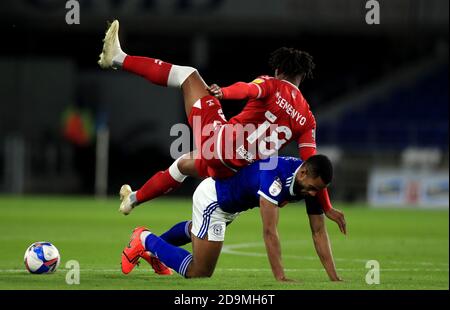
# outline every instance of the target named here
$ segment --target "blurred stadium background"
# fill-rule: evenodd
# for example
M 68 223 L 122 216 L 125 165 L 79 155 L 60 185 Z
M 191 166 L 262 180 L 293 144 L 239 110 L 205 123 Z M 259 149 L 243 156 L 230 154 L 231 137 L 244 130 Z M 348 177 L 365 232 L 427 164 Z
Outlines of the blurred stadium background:
M 302 89 L 318 121 L 317 136 L 320 151 L 334 157 L 337 173 L 332 192 L 333 200 L 389 202 L 411 204 L 448 204 L 448 1 L 411 1 L 405 0 L 381 1 L 381 25 L 368 25 L 365 21 L 365 1 L 304 1 L 300 0 L 266 1 L 202 0 L 194 1 L 81 1 L 80 25 L 66 25 L 64 1 L 37 0 L 1 1 L 1 26 L 5 34 L 0 49 L 1 86 L 0 125 L 0 188 L 2 192 L 19 194 L 38 193 L 62 193 L 91 194 L 95 193 L 97 132 L 108 127 L 110 140 L 107 185 L 97 183 L 97 193 L 115 194 L 123 181 L 139 186 L 154 172 L 167 166 L 171 161 L 169 149 L 176 137 L 170 137 L 171 125 L 186 121 L 179 91 L 153 87 L 144 80 L 126 73 L 101 71 L 96 64 L 107 19 L 119 18 L 122 22 L 121 35 L 125 52 L 136 55 L 151 55 L 171 62 L 197 66 L 208 83 L 227 85 L 239 80 L 248 81 L 261 74 L 272 74 L 267 65 L 268 53 L 281 46 L 292 46 L 311 52 L 317 64 L 315 79 L 302 84 Z M 229 116 L 238 113 L 244 103 L 224 102 L 225 113 Z M 197 182 L 192 180 L 178 195 L 189 195 Z M 285 152 L 296 156 L 295 145 Z M 410 179 L 420 171 L 424 176 L 415 180 Z M 428 186 L 423 195 L 420 186 Z
M 283 45 L 304 49 L 314 56 L 317 66 L 314 79 L 302 84 L 301 89 L 316 116 L 319 151 L 330 156 L 335 164 L 336 175 L 331 191 L 331 200 L 353 206 L 404 206 L 416 208 L 441 208 L 445 211 L 449 208 L 448 87 L 448 26 L 449 0 L 380 0 L 381 18 L 379 25 L 367 25 L 365 18 L 367 1 L 349 0 L 134 0 L 80 0 L 80 24 L 67 25 L 65 1 L 47 0 L 2 0 L 0 4 L 0 27 L 2 31 L 0 53 L 0 193 L 20 196 L 36 194 L 115 196 L 121 184 L 128 183 L 137 188 L 155 172 L 165 168 L 172 162 L 169 151 L 171 143 L 177 138 L 169 135 L 174 123 L 186 122 L 180 91 L 152 86 L 142 79 L 123 72 L 102 71 L 96 64 L 107 20 L 120 19 L 122 47 L 129 54 L 157 57 L 173 63 L 197 66 L 206 82 L 225 86 L 237 81 L 250 81 L 259 74 L 272 74 L 266 64 L 270 52 Z M 199 181 L 190 179 L 184 187 L 171 195 L 189 198 Z M 237 114 L 245 102 L 223 102 L 226 116 Z M 295 144 L 282 153 L 297 156 Z M 448 220 L 443 232 L 448 242 Z

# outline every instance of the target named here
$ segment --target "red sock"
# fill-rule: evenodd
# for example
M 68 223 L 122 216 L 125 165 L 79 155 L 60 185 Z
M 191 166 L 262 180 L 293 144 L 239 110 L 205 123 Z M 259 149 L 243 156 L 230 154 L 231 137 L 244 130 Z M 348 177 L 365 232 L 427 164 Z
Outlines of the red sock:
M 122 68 L 123 69 L 143 77 L 152 83 L 163 86 L 167 86 L 168 79 L 172 64 L 164 62 L 158 59 L 136 56 L 131 56 L 127 55 L 123 63 Z
M 168 168 L 167 170 L 158 172 L 149 179 L 136 193 L 136 198 L 138 203 L 145 202 L 165 194 L 179 187 L 181 183 L 176 181 L 170 174 Z
M 332 209 L 332 207 L 327 189 L 326 188 L 317 193 L 318 199 L 323 210 L 324 211 L 326 212 Z

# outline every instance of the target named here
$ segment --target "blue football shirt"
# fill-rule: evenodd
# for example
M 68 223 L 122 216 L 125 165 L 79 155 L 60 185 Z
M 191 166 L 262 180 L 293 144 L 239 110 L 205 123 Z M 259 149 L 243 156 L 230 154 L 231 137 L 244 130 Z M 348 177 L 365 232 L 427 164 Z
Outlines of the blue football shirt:
M 216 180 L 216 188 L 218 203 L 223 211 L 230 213 L 241 212 L 259 206 L 259 201 L 261 196 L 278 206 L 283 206 L 286 202 L 298 201 L 305 198 L 297 195 L 294 191 L 295 177 L 302 164 L 300 159 L 292 157 L 274 157 L 255 162 L 241 169 L 233 176 L 229 178 Z M 321 214 L 322 210 L 314 197 L 306 198 L 307 210 L 309 214 Z M 273 169 L 266 169 L 269 160 L 278 160 Z

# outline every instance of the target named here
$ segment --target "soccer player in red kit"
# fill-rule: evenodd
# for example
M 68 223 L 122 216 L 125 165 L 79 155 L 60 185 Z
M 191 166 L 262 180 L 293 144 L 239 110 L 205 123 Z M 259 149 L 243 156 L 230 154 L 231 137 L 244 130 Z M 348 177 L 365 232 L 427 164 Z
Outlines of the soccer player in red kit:
M 98 63 L 103 68 L 119 68 L 141 76 L 154 84 L 169 87 L 177 87 L 182 89 L 186 113 L 193 128 L 197 150 L 179 157 L 167 170 L 158 172 L 134 193 L 128 185 L 122 186 L 120 193 L 122 201 L 120 211 L 126 215 L 137 205 L 166 193 L 178 187 L 187 176 L 223 178 L 233 175 L 238 169 L 255 161 L 274 154 L 288 143 L 294 141 L 298 142 L 300 157 L 304 160 L 315 154 L 315 120 L 304 97 L 298 87 L 304 79 L 311 76 L 314 65 L 311 55 L 298 50 L 287 48 L 278 49 L 271 55 L 270 64 L 275 72 L 275 77 L 262 76 L 249 83 L 238 82 L 228 87 L 221 88 L 216 85 L 208 87 L 195 68 L 171 64 L 157 59 L 127 55 L 122 51 L 118 36 L 119 24 L 116 19 L 108 29 L 105 36 L 103 50 Z M 320 203 L 327 216 L 338 224 L 342 232 L 346 232 L 344 216 L 340 211 L 332 208 L 326 189 L 317 194 Z M 227 121 L 222 112 L 219 99 L 248 99 L 248 103 L 241 113 Z

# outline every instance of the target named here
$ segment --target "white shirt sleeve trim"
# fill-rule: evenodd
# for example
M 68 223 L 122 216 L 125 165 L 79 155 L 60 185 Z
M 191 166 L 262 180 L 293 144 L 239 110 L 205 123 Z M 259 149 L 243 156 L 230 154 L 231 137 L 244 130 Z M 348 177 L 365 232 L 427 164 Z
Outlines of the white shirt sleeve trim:
M 258 84 L 254 83 L 253 83 L 256 87 L 257 85 L 258 90 L 258 94 L 256 98 L 257 99 L 259 99 L 260 98 L 262 94 L 262 90 L 260 86 Z
M 264 193 L 263 193 L 260 189 L 257 193 L 261 196 L 266 199 L 270 202 L 278 206 L 278 202 L 275 200 L 271 198 Z

